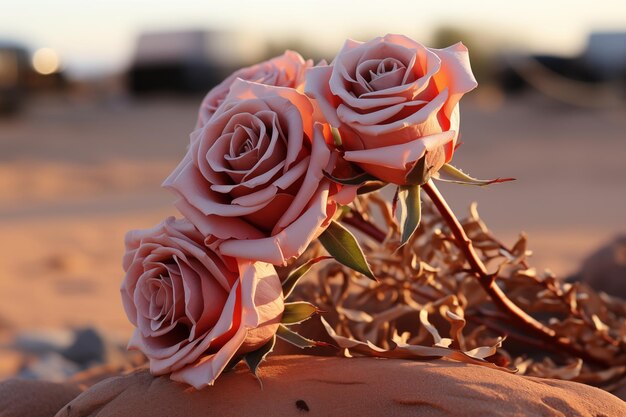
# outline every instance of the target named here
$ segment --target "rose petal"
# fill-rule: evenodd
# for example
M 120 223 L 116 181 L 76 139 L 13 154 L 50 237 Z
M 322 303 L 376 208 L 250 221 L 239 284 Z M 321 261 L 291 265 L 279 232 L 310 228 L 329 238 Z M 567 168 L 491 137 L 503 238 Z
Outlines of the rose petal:
M 174 381 L 185 383 L 190 385 L 199 390 L 207 386 L 213 385 L 215 381 L 222 372 L 233 357 L 246 338 L 247 330 L 241 327 L 232 337 L 217 353 L 203 357 L 197 362 L 175 371 L 171 373 L 170 378 Z
M 440 90 L 447 88 L 449 89 L 449 98 L 444 107 L 444 112 L 446 116 L 450 117 L 454 108 L 464 94 L 472 90 L 477 87 L 477 82 L 472 72 L 469 60 L 469 54 L 467 48 L 461 42 L 444 49 L 431 49 L 441 60 L 441 69 L 432 77 Z
M 305 85 L 305 93 L 315 99 L 319 108 L 329 123 L 334 127 L 339 127 L 341 123 L 336 114 L 336 108 L 341 103 L 340 99 L 332 94 L 328 87 L 329 82 L 332 72 L 332 66 L 318 66 L 307 70 L 306 75 L 307 81 Z
M 175 177 L 171 176 L 165 181 L 163 185 L 177 194 L 185 200 L 187 205 L 191 206 L 205 215 L 214 215 L 239 216 L 249 214 L 259 209 L 262 205 L 257 207 L 245 206 L 231 206 L 230 202 L 226 200 L 224 196 L 208 187 L 206 180 L 195 167 L 191 161 L 187 160 L 185 164 L 177 173 Z M 189 217 L 183 212 L 184 217 Z
M 404 169 L 411 163 L 416 161 L 423 156 L 426 151 L 442 146 L 453 138 L 456 132 L 448 131 L 433 135 L 421 137 L 410 142 L 395 145 L 357 151 L 346 151 L 344 155 L 345 159 L 352 162 L 374 164 L 383 167 L 398 169 Z
M 206 215 L 183 199 L 179 199 L 174 203 L 178 210 L 198 228 L 203 235 L 208 236 L 214 236 L 220 239 L 228 238 L 243 239 L 259 238 L 265 235 L 259 230 L 237 217 L 225 217 L 214 215 Z
M 226 240 L 219 245 L 219 251 L 225 255 L 244 259 L 257 260 L 271 263 L 275 265 L 284 265 L 290 259 L 301 254 L 312 240 L 321 232 L 319 228 L 327 218 L 326 205 L 328 198 L 328 183 L 320 187 L 315 195 L 311 200 L 308 207 L 301 216 L 276 235 L 258 239 L 239 240 L 231 239 Z
M 140 350 L 146 354 L 150 359 L 150 369 L 151 373 L 158 375 L 179 369 L 195 361 L 219 338 L 227 335 L 226 339 L 228 340 L 237 333 L 242 323 L 236 317 L 240 318 L 241 310 L 240 290 L 237 289 L 239 284 L 238 282 L 231 292 L 221 312 L 220 317 L 214 327 L 206 334 L 191 342 L 185 342 L 177 343 L 174 351 L 171 349 L 164 349 L 167 353 L 163 354 L 159 346 L 153 346 L 153 338 L 142 338 L 141 343 Z M 220 349 L 224 345 L 215 347 Z
M 290 205 L 275 225 L 272 235 L 274 235 L 291 223 L 297 218 L 315 193 L 321 182 L 324 179 L 323 170 L 327 165 L 330 159 L 330 151 L 327 146 L 324 137 L 330 135 L 329 127 L 317 122 L 314 127 L 313 141 L 311 150 L 310 163 L 304 179 L 295 197 Z M 323 132 L 326 128 L 326 133 Z
M 436 116 L 437 112 L 443 107 L 448 96 L 447 90 L 444 90 L 434 99 L 425 105 L 421 106 L 417 111 L 404 118 L 384 124 L 363 124 L 356 122 L 349 123 L 351 127 L 361 135 L 366 135 L 370 138 L 374 138 L 387 134 L 394 135 L 394 139 L 398 141 L 403 140 L 411 140 L 420 136 L 424 136 L 430 132 L 423 132 L 425 130 L 419 127 L 423 124 L 427 125 L 437 121 Z M 354 112 L 344 105 L 340 106 L 343 116 Z M 372 147 L 369 141 L 366 147 Z

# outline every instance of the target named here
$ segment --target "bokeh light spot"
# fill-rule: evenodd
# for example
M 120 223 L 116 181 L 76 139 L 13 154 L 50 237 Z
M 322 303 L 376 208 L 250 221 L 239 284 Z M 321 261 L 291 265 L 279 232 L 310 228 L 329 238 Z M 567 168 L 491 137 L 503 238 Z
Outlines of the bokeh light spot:
M 34 54 L 32 59 L 32 63 L 35 70 L 36 71 L 41 74 L 44 75 L 52 74 L 58 70 L 60 65 L 59 58 L 57 54 L 53 49 L 49 48 L 39 48 Z

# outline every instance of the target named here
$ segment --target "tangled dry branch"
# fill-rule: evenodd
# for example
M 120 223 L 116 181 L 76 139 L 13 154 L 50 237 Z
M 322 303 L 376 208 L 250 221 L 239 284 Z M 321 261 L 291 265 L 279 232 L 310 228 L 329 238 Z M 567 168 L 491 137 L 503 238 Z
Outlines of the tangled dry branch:
M 555 335 L 558 344 L 538 336 L 497 306 L 484 290 L 443 218 L 428 201 L 424 201 L 421 225 L 408 244 L 399 249 L 399 228 L 389 203 L 375 192 L 358 198 L 353 207 L 352 219 L 378 226 L 386 235 L 382 244 L 362 234 L 363 249 L 379 282 L 374 282 L 336 263 L 319 267 L 315 278 L 299 288 L 298 297 L 313 302 L 322 310 L 330 333 L 334 333 L 335 341 L 348 352 L 378 356 L 398 357 L 413 351 L 416 357 L 441 356 L 518 370 L 519 374 L 566 379 L 600 386 L 607 389 L 626 374 L 626 303 L 593 290 L 582 283 L 566 283 L 547 271 L 541 273 L 528 265 L 527 237 L 522 234 L 512 247 L 508 247 L 493 236 L 479 216 L 475 205 L 471 206 L 469 216 L 461 222 L 475 249 L 499 289 L 518 307 Z M 438 348 L 437 354 L 416 347 Z M 312 253 L 320 249 L 312 246 Z

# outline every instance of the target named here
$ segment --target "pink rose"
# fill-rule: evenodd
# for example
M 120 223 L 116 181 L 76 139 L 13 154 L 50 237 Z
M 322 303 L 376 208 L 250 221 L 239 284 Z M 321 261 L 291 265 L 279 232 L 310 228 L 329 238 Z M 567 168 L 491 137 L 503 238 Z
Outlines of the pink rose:
M 175 206 L 208 238 L 205 243 L 217 246 L 224 255 L 281 265 L 291 258 L 299 256 L 313 239 L 322 232 L 335 212 L 337 201 L 347 203 L 355 196 L 347 191 L 334 195 L 340 188 L 323 177 L 323 170 L 328 169 L 333 161 L 329 147 L 332 137 L 329 125 L 314 122 L 312 102 L 307 97 L 294 89 L 262 85 L 237 79 L 225 100 L 206 125 L 192 133 L 190 148 L 183 160 L 163 184 L 180 196 Z
M 128 347 L 140 350 L 149 358 L 151 372 L 156 375 L 170 373 L 173 380 L 187 383 L 197 388 L 212 384 L 232 358 L 260 348 L 276 333 L 283 311 L 282 285 L 272 265 L 261 263 L 253 263 L 219 255 L 203 245 L 204 237 L 187 221 L 170 217 L 152 229 L 129 232 L 126 237 L 126 252 L 123 263 L 126 275 L 121 288 L 122 299 L 127 316 L 136 327 Z
M 478 86 L 470 68 L 467 49 L 460 43 L 444 49 L 429 49 L 403 35 L 388 35 L 365 43 L 348 40 L 331 65 L 308 69 L 305 89 L 317 102 L 329 123 L 340 130 L 346 160 L 353 162 L 376 177 L 395 184 L 406 184 L 406 175 L 427 150 L 427 164 L 434 173 L 446 162 L 451 160 L 458 135 L 459 123 L 459 101 L 463 94 Z
M 262 84 L 276 86 L 288 87 L 302 90 L 305 79 L 304 74 L 306 69 L 313 66 L 313 60 L 304 60 L 302 56 L 296 52 L 288 50 L 282 55 L 271 59 L 262 63 L 241 69 L 232 74 L 208 93 L 200 106 L 196 128 L 202 127 L 212 116 L 228 94 L 231 86 L 237 78 Z

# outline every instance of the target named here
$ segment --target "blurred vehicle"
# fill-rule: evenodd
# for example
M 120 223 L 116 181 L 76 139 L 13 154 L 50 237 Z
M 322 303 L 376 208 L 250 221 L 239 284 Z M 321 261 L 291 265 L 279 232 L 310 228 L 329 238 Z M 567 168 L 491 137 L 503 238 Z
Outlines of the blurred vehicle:
M 133 59 L 128 72 L 128 86 L 130 91 L 137 95 L 154 92 L 203 93 L 217 84 L 237 68 L 254 62 L 264 52 L 264 46 L 259 47 L 258 40 L 224 32 L 193 30 L 191 31 L 170 31 L 143 33 L 138 37 Z
M 503 57 L 497 77 L 500 86 L 508 93 L 518 93 L 533 88 L 552 98 L 575 105 L 601 107 L 624 104 L 626 100 L 626 32 L 600 32 L 590 34 L 586 49 L 578 56 L 566 57 L 547 55 L 512 55 Z
M 19 44 L 5 43 L 0 43 L 0 114 L 9 114 L 17 112 L 22 105 L 26 89 L 27 80 L 30 69 L 29 52 Z

